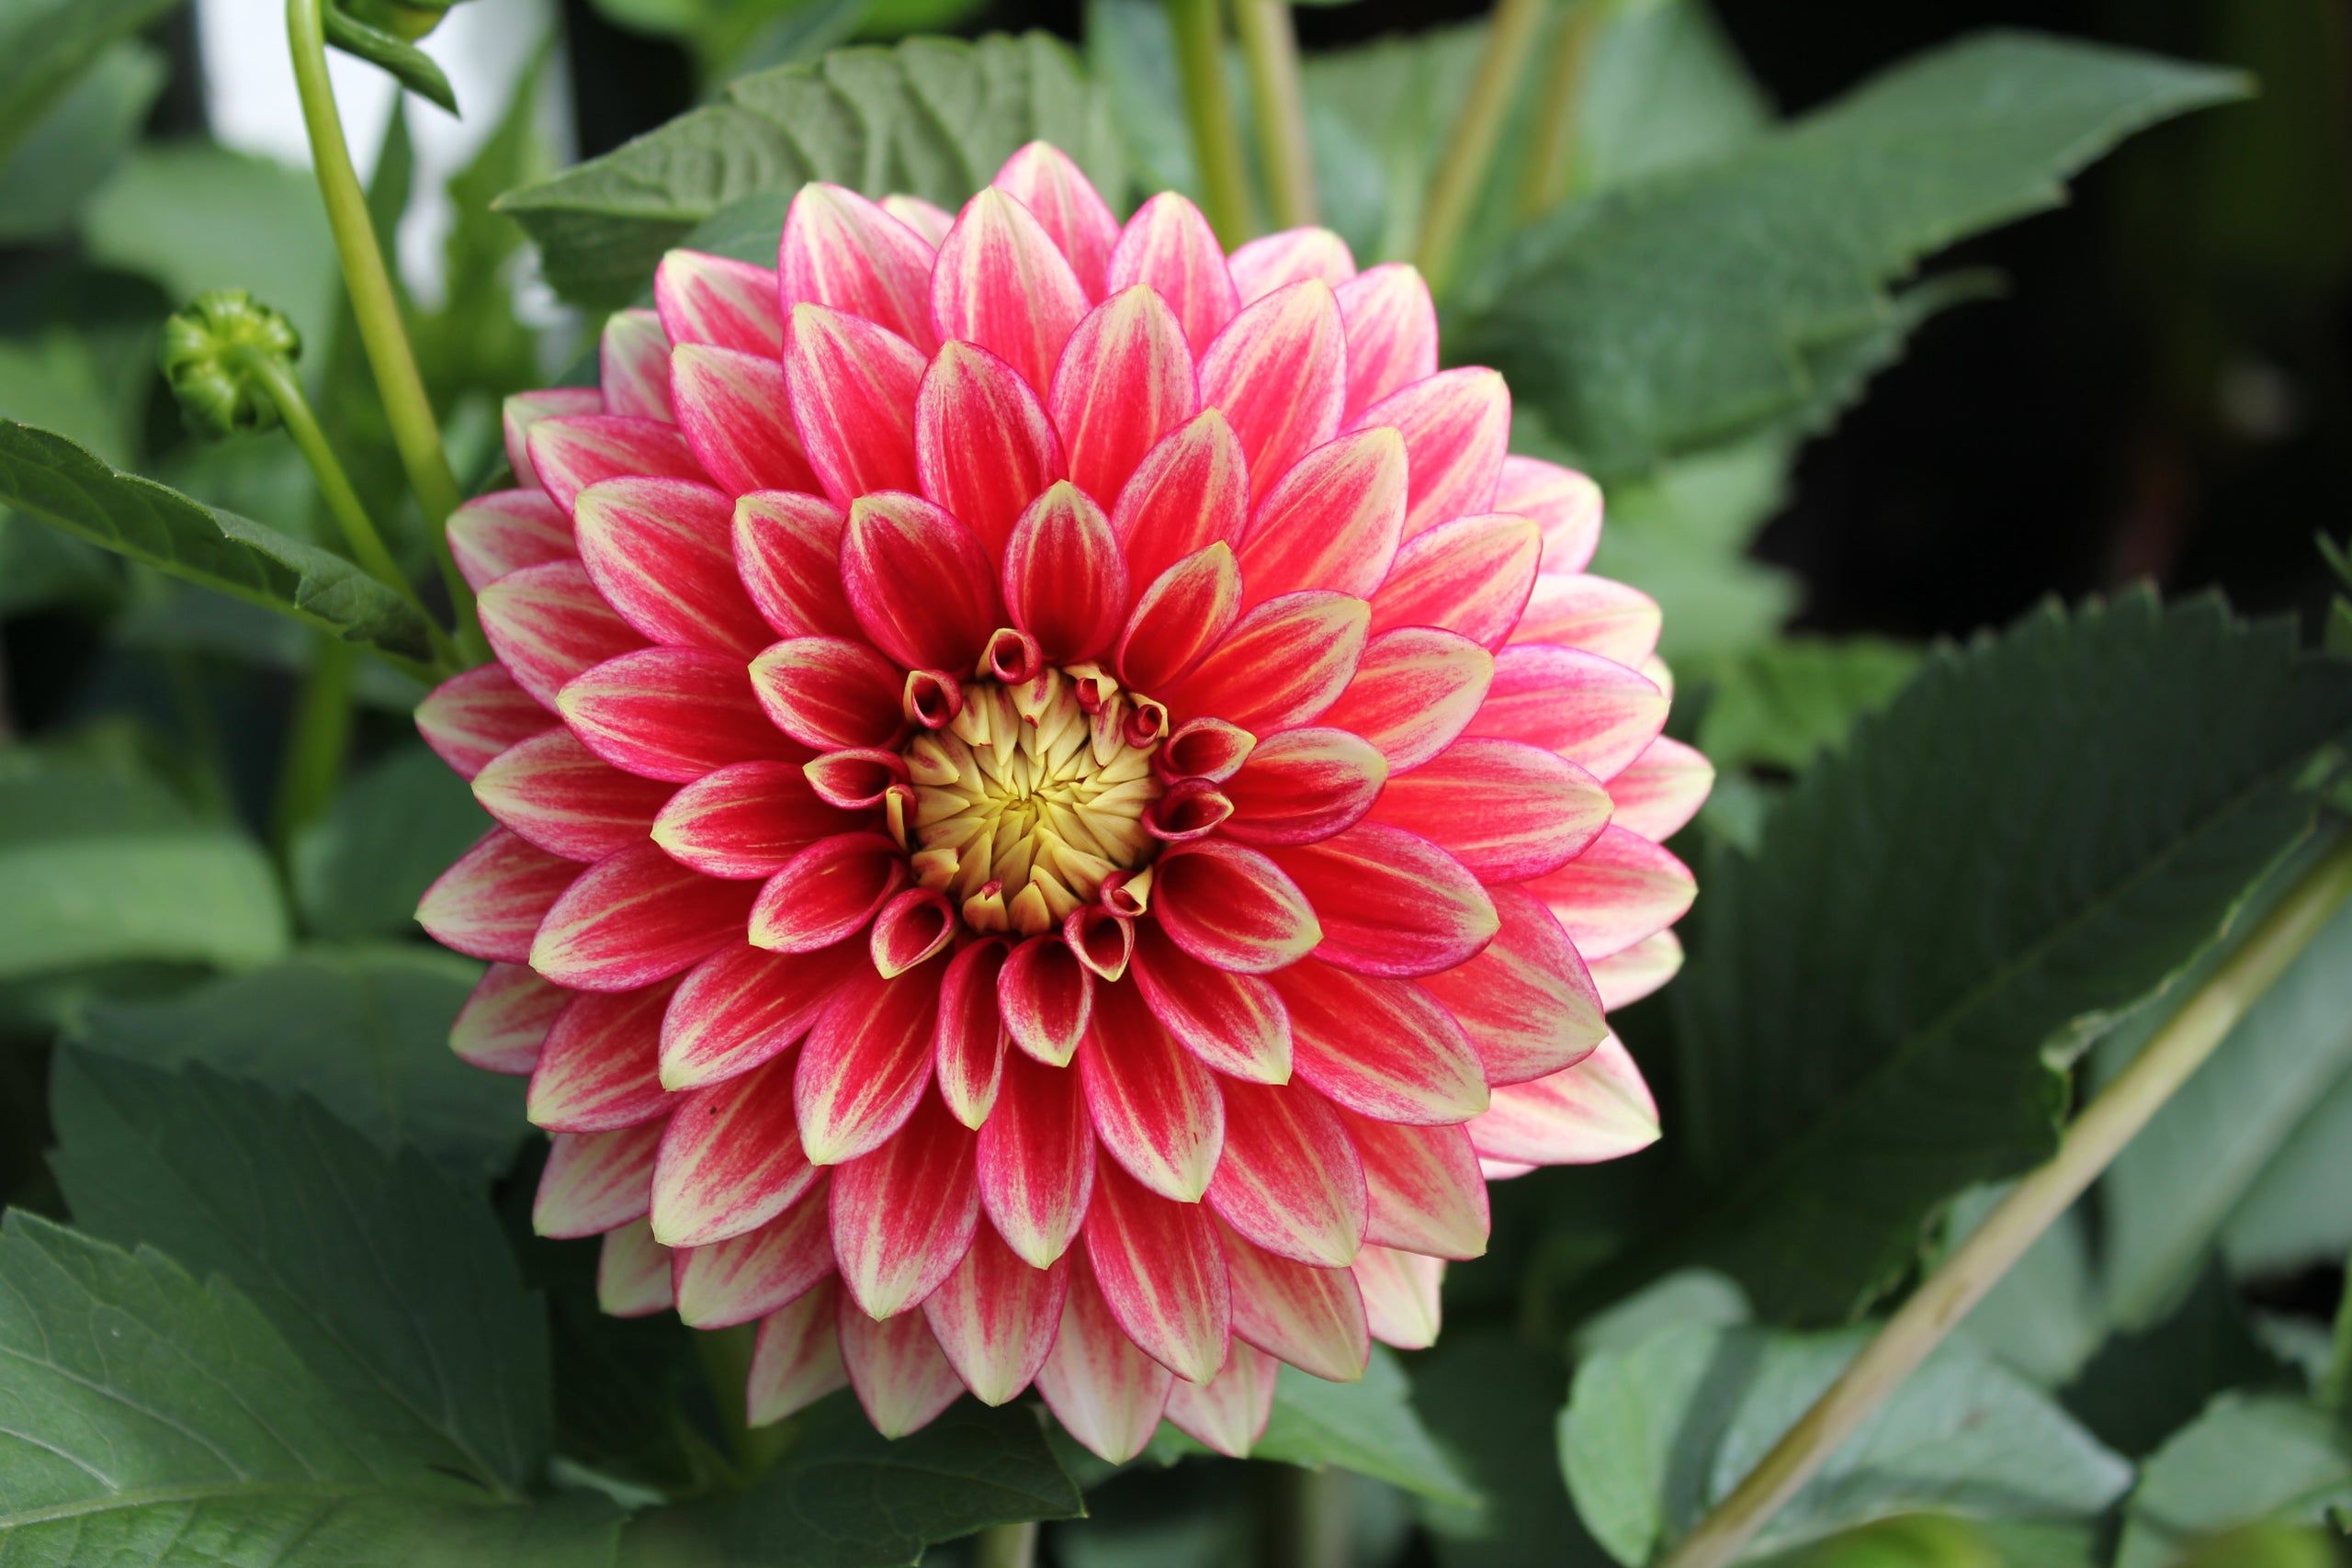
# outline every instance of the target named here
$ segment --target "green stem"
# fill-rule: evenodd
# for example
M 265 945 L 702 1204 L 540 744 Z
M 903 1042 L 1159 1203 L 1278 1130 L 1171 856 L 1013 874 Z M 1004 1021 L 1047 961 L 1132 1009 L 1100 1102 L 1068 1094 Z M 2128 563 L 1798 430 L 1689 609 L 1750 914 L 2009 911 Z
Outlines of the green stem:
M 457 615 L 460 637 L 476 655 L 484 655 L 469 588 L 457 568 L 447 539 L 445 523 L 463 499 L 401 321 L 398 301 L 338 116 L 327 66 L 321 0 L 287 0 L 288 31 L 294 72 L 320 189 L 335 243 L 347 293 L 403 468 L 423 511 L 437 564 Z
M 990 1527 L 980 1531 L 974 1537 L 973 1568 L 1034 1568 L 1039 1526 L 1032 1521 Z
M 1591 44 L 1607 8 L 1607 0 L 1569 0 L 1569 7 L 1559 25 L 1547 73 L 1537 101 L 1539 118 L 1519 198 L 1519 216 L 1522 221 L 1538 216 L 1566 197 L 1573 172 L 1578 126 Z
M 1547 0 L 1501 0 L 1490 20 L 1486 45 L 1427 198 L 1415 258 L 1431 290 L 1442 295 L 1450 283 L 1457 248 L 1483 187 L 1521 70 L 1544 16 Z
M 2321 1404 L 2340 1416 L 2352 1416 L 2352 1258 L 2347 1258 L 2345 1280 L 2335 1322 L 2329 1367 L 2321 1390 Z
M 1279 1464 L 1261 1466 L 1261 1503 L 1260 1561 L 1269 1568 L 1345 1568 L 1353 1561 L 1351 1474 L 1336 1467 L 1315 1470 Z
M 1229 250 L 1251 237 L 1252 226 L 1244 158 L 1224 71 L 1224 45 L 1218 0 L 1164 0 L 1173 39 L 1185 108 L 1201 176 L 1204 211 L 1219 240 Z
M 2253 1003 L 2273 984 L 2352 892 L 2352 838 L 2347 838 L 2295 884 L 2255 930 L 2068 1128 L 2054 1160 L 2029 1174 L 1899 1309 L 1833 1384 L 1736 1488 L 1665 1561 L 1661 1568 L 1722 1568 L 1738 1557 L 1748 1540 L 1928 1355 L 2210 1055 Z
M 755 1325 L 746 1324 L 733 1327 L 695 1333 L 691 1337 L 727 1437 L 731 1460 L 741 1483 L 745 1484 L 769 1469 L 791 1446 L 796 1431 L 789 1421 L 754 1427 L 748 1424 L 747 1383 L 755 1348 Z
M 1319 219 L 1306 118 L 1296 39 L 1289 0 L 1233 0 L 1236 28 L 1250 77 L 1269 206 L 1277 229 L 1312 225 Z
M 286 861 L 297 832 L 324 812 L 341 778 L 353 728 L 353 695 L 356 662 L 354 646 L 329 633 L 316 634 L 312 663 L 298 693 L 281 763 L 272 821 L 272 834 L 282 862 Z

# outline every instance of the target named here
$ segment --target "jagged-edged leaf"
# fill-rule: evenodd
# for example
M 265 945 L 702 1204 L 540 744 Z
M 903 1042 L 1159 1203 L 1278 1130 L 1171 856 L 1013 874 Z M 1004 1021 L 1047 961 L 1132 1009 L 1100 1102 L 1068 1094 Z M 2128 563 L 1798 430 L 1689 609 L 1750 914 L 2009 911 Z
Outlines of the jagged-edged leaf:
M 172 575 L 291 615 L 418 669 L 431 655 L 425 618 L 395 592 L 341 557 L 233 513 L 212 508 L 153 481 L 115 469 L 62 435 L 0 419 L 0 504 Z
M 1844 752 L 1820 758 L 1768 819 L 1760 850 L 1709 857 L 1689 969 L 1669 993 L 1679 1026 L 1682 1155 L 1718 1196 L 1694 1250 L 1740 1279 L 1768 1315 L 1840 1316 L 1889 1283 L 1915 1256 L 1920 1225 L 1935 1204 L 1963 1187 L 2016 1174 L 2050 1155 L 2064 1084 L 2053 1070 L 2211 942 L 2260 880 L 2309 830 L 2314 761 L 2352 726 L 2352 662 L 2298 653 L 2291 625 L 2239 623 L 2211 599 L 2165 608 L 2140 593 L 2069 614 L 2045 608 L 2003 634 L 1936 652 L 1889 710 L 1857 726 Z
M 459 112 L 456 97 L 445 73 L 429 55 L 407 41 L 352 17 L 333 0 L 325 0 L 322 17 L 326 40 L 338 50 L 379 66 L 406 88 L 424 96 L 454 116 Z
M 308 1100 L 290 1099 L 197 1065 L 173 1075 L 105 1055 L 69 1050 L 54 1065 L 51 1099 L 60 1143 L 51 1163 L 78 1224 L 105 1238 L 164 1246 L 191 1269 L 223 1276 L 246 1293 L 368 1432 L 500 1495 L 519 1495 L 537 1476 L 548 1442 L 548 1345 L 542 1306 L 526 1292 L 492 1214 L 412 1151 L 389 1156 Z
M 1121 156 L 1105 97 L 1065 45 L 1041 32 L 962 40 L 919 37 L 890 47 L 836 50 L 812 63 L 784 66 L 738 78 L 718 97 L 618 149 L 503 197 L 497 204 L 537 241 L 547 277 L 566 297 L 590 306 L 620 306 L 645 287 L 659 258 L 700 222 L 754 194 L 790 193 L 809 180 L 831 181 L 876 196 L 899 191 L 955 209 L 983 185 L 1012 152 L 1031 139 L 1047 140 L 1073 156 L 1114 203 L 1125 192 Z
M 1732 153 L 1639 180 L 1558 211 L 1503 243 L 1462 295 L 1448 353 L 1505 370 L 1518 398 L 1540 407 L 1556 434 L 1606 476 L 1637 471 L 1669 455 L 1820 416 L 1852 390 L 1905 309 L 1889 291 L 1923 257 L 1972 232 L 2059 203 L 2064 179 L 2125 136 L 2159 119 L 2244 95 L 2244 79 L 2229 73 L 2090 44 L 2007 32 L 1966 39 L 1881 74 L 1842 100 Z
M 2352 1438 L 2339 1420 L 2307 1404 L 2288 1398 L 2223 1395 L 2150 1458 L 2127 1506 L 2124 1532 L 2117 1551 L 2116 1568 L 2164 1568 L 2198 1539 L 2261 1520 L 2320 1524 L 2332 1509 L 2352 1509 Z
M 1822 750 L 1839 745 L 1860 715 L 1882 709 L 1917 670 L 1922 653 L 1915 647 L 1874 637 L 1830 638 L 1804 637 L 1781 639 L 1715 666 L 1696 742 L 1718 766 L 1763 765 L 1800 772 Z
M 295 893 L 309 930 L 330 940 L 413 934 L 416 903 L 432 882 L 492 826 L 463 780 L 421 744 L 402 747 L 362 769 L 338 795 L 326 818 L 297 839 L 293 857 Z
M 0 7 L 0 160 L 11 153 L 106 51 L 173 7 L 176 0 L 10 0 Z

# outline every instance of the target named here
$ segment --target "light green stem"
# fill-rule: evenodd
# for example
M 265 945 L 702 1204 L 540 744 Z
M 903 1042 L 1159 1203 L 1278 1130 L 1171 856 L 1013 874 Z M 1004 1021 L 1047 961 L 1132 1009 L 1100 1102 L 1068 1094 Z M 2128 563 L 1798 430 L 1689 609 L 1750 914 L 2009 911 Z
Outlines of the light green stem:
M 2352 893 L 2352 839 L 2346 840 L 2303 876 L 2067 1130 L 2055 1159 L 2022 1179 L 1984 1221 L 1903 1304 L 1844 1372 L 1749 1473 L 1666 1559 L 1661 1568 L 1723 1568 L 1738 1558 L 1747 1542 L 1929 1353 L 2197 1069 Z
M 1519 215 L 1523 221 L 1542 214 L 1567 194 L 1576 155 L 1578 123 L 1592 41 L 1608 7 L 1608 0 L 1571 0 L 1557 29 L 1549 67 L 1537 103 L 1538 120 L 1520 192 Z
M 1500 0 L 1490 20 L 1485 47 L 1426 201 L 1415 258 L 1431 290 L 1442 295 L 1450 283 L 1459 244 L 1484 185 L 1525 61 L 1544 18 L 1548 0 Z
M 990 1527 L 980 1531 L 974 1538 L 973 1568 L 1034 1568 L 1039 1531 L 1039 1526 L 1033 1521 Z
M 753 1427 L 748 1422 L 747 1383 L 755 1348 L 755 1325 L 748 1324 L 691 1336 L 729 1442 L 729 1454 L 740 1483 L 747 1483 L 768 1470 L 791 1447 L 796 1432 L 789 1421 Z
M 1267 1490 L 1262 1495 L 1261 1559 L 1270 1568 L 1346 1568 L 1353 1560 L 1351 1475 L 1335 1466 L 1317 1470 L 1279 1464 L 1261 1467 Z
M 460 637 L 476 656 L 484 656 L 469 588 L 455 565 L 444 525 L 463 499 L 401 318 L 398 301 L 338 116 L 327 66 L 321 0 L 287 0 L 289 48 L 315 172 L 337 251 L 347 293 L 403 468 L 424 513 L 435 558 L 457 615 Z
M 2334 1327 L 2330 1362 L 2321 1392 L 2321 1404 L 2342 1416 L 2352 1416 L 2352 1258 L 2347 1258 L 2345 1282 Z
M 1250 198 L 1242 150 L 1226 80 L 1219 0 L 1164 0 L 1172 32 L 1184 104 L 1200 173 L 1205 214 L 1221 243 L 1229 250 L 1252 236 Z
M 1236 30 L 1249 68 L 1269 206 L 1276 229 L 1316 224 L 1318 213 L 1295 28 L 1288 0 L 1233 0 Z
M 284 750 L 273 810 L 272 833 L 282 861 L 288 855 L 297 831 L 324 813 L 342 774 L 352 732 L 356 649 L 330 632 L 315 634 L 312 663 L 298 692 Z

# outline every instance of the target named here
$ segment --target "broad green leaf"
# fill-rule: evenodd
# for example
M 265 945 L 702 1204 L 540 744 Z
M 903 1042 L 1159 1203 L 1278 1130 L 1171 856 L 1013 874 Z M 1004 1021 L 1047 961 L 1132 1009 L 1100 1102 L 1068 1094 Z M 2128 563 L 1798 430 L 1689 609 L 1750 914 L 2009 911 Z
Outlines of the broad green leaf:
M 1106 100 L 1065 46 L 1043 33 L 962 40 L 915 38 L 895 47 L 838 50 L 812 64 L 785 66 L 739 78 L 716 99 L 601 157 L 502 197 L 496 207 L 520 221 L 539 246 L 545 274 L 560 293 L 582 304 L 610 308 L 626 303 L 646 286 L 660 257 L 702 220 L 756 193 L 789 194 L 811 179 L 843 184 L 876 197 L 898 191 L 955 209 L 989 180 L 1005 158 L 1032 138 L 1049 141 L 1074 157 L 1115 204 L 1125 185 Z
M 2149 1455 L 2225 1391 L 2300 1391 L 2304 1382 L 2295 1370 L 2260 1345 L 2234 1287 L 2217 1267 L 2207 1270 L 2171 1314 L 2149 1330 L 2112 1334 L 2062 1393 L 2068 1409 L 2107 1445 L 2137 1460 Z
M 298 677 L 308 674 L 313 663 L 319 639 L 300 624 L 243 601 L 179 583 L 155 583 L 160 592 L 142 592 L 108 624 L 109 639 L 117 648 L 142 650 L 170 657 L 209 656 Z M 407 717 L 428 693 L 428 685 L 380 660 L 364 660 L 356 667 L 354 700 L 366 707 Z M 27 533 L 89 552 L 101 561 L 112 564 L 111 557 L 57 532 L 28 523 L 22 525 Z M 298 840 L 296 854 L 298 876 L 302 845 Z M 384 931 L 405 931 L 405 926 L 386 925 Z
M 1712 684 L 1696 741 L 1719 768 L 1761 765 L 1801 773 L 1821 750 L 1840 745 L 1861 715 L 1881 710 L 1918 670 L 1922 653 L 1915 647 L 1871 637 L 1836 639 L 1804 637 L 1779 640 L 1710 667 Z
M 1334 1383 L 1285 1366 L 1281 1370 L 1272 1410 L 1264 1436 L 1251 1450 L 1252 1457 L 1317 1468 L 1333 1464 L 1454 1507 L 1476 1509 L 1480 1495 L 1437 1448 L 1412 1404 L 1413 1389 L 1393 1353 L 1376 1346 L 1363 1379 L 1351 1383 Z
M 107 1568 L 130 1561 L 162 1568 L 388 1568 L 428 1562 L 451 1568 L 575 1568 L 610 1561 L 616 1516 L 603 1499 L 579 1495 L 529 1506 L 491 1506 L 481 1490 L 440 1474 L 353 1424 L 348 1411 L 236 1286 L 217 1277 L 203 1283 L 174 1260 L 145 1247 L 132 1254 L 21 1213 L 9 1213 L 0 1232 L 0 1560 L 48 1568 Z
M 1669 1329 L 1632 1348 L 1596 1352 L 1578 1366 L 1557 1435 L 1564 1471 L 1584 1523 L 1618 1561 L 1635 1568 L 1685 1532 L 1736 1486 L 1869 1340 L 1868 1327 L 1803 1336 L 1746 1327 Z M 1884 1401 L 1756 1535 L 1749 1551 L 1759 1556 L 1871 1520 L 1932 1509 L 2024 1519 L 2089 1518 L 2131 1484 L 2131 1466 L 2098 1444 L 2046 1396 L 1962 1339 L 1948 1341 Z
M 791 1446 L 778 1462 L 740 1495 L 639 1514 L 623 1540 L 623 1568 L 894 1568 L 917 1562 L 928 1544 L 958 1538 L 992 1524 L 1072 1517 L 1083 1511 L 1080 1493 L 1051 1453 L 1037 1414 L 1020 1405 L 990 1410 L 966 1399 L 917 1433 L 893 1442 L 877 1436 L 845 1391 L 799 1416 Z
M 479 964 L 417 945 L 309 949 L 270 967 L 215 982 L 164 1000 L 101 1002 L 88 1009 L 73 1032 L 75 1043 L 164 1069 L 197 1063 L 287 1092 L 306 1094 L 387 1152 L 413 1147 L 455 1180 L 480 1189 L 510 1167 L 525 1130 L 522 1081 L 483 1072 L 457 1059 L 447 1045 L 450 1024 L 481 972 Z
M 2058 204 L 2064 178 L 2134 130 L 2185 111 L 2244 95 L 2244 80 L 2231 73 L 2125 51 L 2020 33 L 1971 38 L 1882 74 L 1844 99 L 1738 152 L 1645 178 L 1563 209 L 1505 243 L 1463 292 L 1447 344 L 1451 355 L 1503 369 L 1520 399 L 1540 408 L 1557 434 L 1605 477 L 1640 471 L 1663 457 L 1822 415 L 1854 381 L 1855 360 L 1884 353 L 1884 330 L 1901 310 L 1888 290 L 1923 257 L 1976 231 Z
M 298 840 L 293 857 L 296 893 L 305 921 L 317 935 L 333 939 L 413 934 L 415 905 L 428 886 L 493 825 L 460 778 L 422 744 L 401 748 L 356 774 L 338 795 L 327 818 Z
M 106 181 L 131 146 L 167 74 L 168 65 L 158 51 L 134 41 L 109 46 L 88 72 L 54 104 L 0 167 L 0 241 L 20 243 L 58 239 L 69 233 L 89 194 Z
M 106 1239 L 165 1245 L 189 1268 L 223 1276 L 248 1295 L 368 1433 L 504 1496 L 520 1495 L 539 1474 L 548 1442 L 548 1338 L 541 1303 L 526 1292 L 492 1213 L 412 1152 L 390 1157 L 309 1100 L 289 1099 L 197 1066 L 171 1075 L 117 1057 L 67 1051 L 52 1069 L 52 1115 L 61 1140 L 51 1164 L 78 1224 Z
M 2115 1568 L 2165 1568 L 2195 1540 L 2258 1520 L 2322 1523 L 2330 1508 L 2352 1508 L 2352 1435 L 2325 1413 L 2301 1402 L 2282 1398 L 2223 1395 L 2148 1461 L 2129 1503 Z
M 1669 994 L 1679 1027 L 1682 1156 L 1721 1197 L 1683 1247 L 1738 1277 L 1769 1316 L 1850 1314 L 1908 1265 L 1931 1207 L 1968 1185 L 2011 1176 L 2049 1156 L 2064 1084 L 2053 1070 L 2197 956 L 2310 828 L 2314 761 L 2352 726 L 2352 662 L 2298 655 L 2292 626 L 2240 624 L 2211 599 L 2166 609 L 2136 593 L 2109 604 L 2037 612 L 2003 635 L 1938 651 L 1886 713 L 1858 725 L 1845 751 L 1817 761 L 1768 820 L 1760 852 L 1710 856 L 1689 968 Z
M 393 591 L 346 559 L 229 512 L 217 510 L 146 479 L 112 468 L 78 445 L 49 431 L 0 419 L 0 504 L 175 577 L 260 604 L 374 649 L 410 668 L 422 671 L 430 652 L 425 619 Z
M 176 0 L 7 0 L 0 6 L 0 160 L 12 153 L 109 48 L 172 8 Z
M 1535 1348 L 1507 1334 L 1450 1330 L 1433 1349 L 1415 1358 L 1411 1366 L 1417 1404 L 1438 1440 L 1476 1488 L 1483 1505 L 1474 1509 L 1429 1501 L 1422 1509 L 1438 1561 L 1446 1568 L 1523 1568 L 1538 1562 L 1562 1568 L 1600 1568 L 1610 1561 L 1585 1531 L 1563 1486 L 1554 1451 L 1553 1429 L 1568 1384 L 1566 1364 L 1555 1349 Z

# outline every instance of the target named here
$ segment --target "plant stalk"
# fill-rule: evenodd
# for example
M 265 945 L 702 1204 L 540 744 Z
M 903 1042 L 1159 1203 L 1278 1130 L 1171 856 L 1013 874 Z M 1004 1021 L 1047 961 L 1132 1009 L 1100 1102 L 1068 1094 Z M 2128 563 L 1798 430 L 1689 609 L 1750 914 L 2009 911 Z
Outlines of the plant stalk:
M 1224 71 L 1224 45 L 1219 0 L 1164 0 L 1171 29 L 1184 104 L 1201 177 L 1204 212 L 1222 244 L 1229 250 L 1251 237 L 1250 203 L 1242 149 Z
M 1738 1556 L 1750 1538 L 1926 1357 L 2203 1063 L 2254 1002 L 2271 986 L 2352 892 L 2352 837 L 2348 837 L 2301 878 L 2131 1063 L 2069 1126 L 2054 1160 L 2029 1174 L 1900 1308 L 1844 1372 L 1751 1472 L 1664 1561 L 1661 1568 L 1722 1568 Z
M 1269 207 L 1277 230 L 1317 223 L 1318 210 L 1305 109 L 1296 37 L 1289 0 L 1233 0 L 1236 30 L 1249 68 Z
M 1490 20 L 1487 39 L 1424 207 L 1416 260 L 1431 290 L 1442 297 L 1450 283 L 1458 246 L 1483 187 L 1524 62 L 1545 15 L 1547 0 L 1500 0 Z
M 1031 1521 L 986 1528 L 974 1537 L 973 1568 L 1033 1568 L 1039 1532 L 1038 1523 Z
M 1537 217 L 1566 196 L 1576 157 L 1578 123 L 1591 46 L 1607 8 L 1607 0 L 1571 0 L 1557 30 L 1549 67 L 1537 101 L 1538 124 L 1532 141 L 1532 154 L 1523 175 L 1517 213 L 1522 221 Z
M 272 815 L 272 834 L 281 863 L 290 868 L 290 853 L 297 832 L 324 813 L 343 773 L 353 726 L 353 695 L 356 660 L 354 646 L 328 632 L 315 634 L 312 663 L 297 694 L 282 759 Z
M 474 611 L 471 590 L 457 569 L 444 526 L 463 499 L 403 325 L 397 299 L 336 109 L 326 59 L 321 0 L 287 0 L 289 49 L 315 172 L 338 254 L 345 288 L 404 471 L 423 510 L 435 560 L 455 610 L 460 640 L 477 656 L 486 656 Z
M 1347 1568 L 1353 1560 L 1351 1475 L 1336 1466 L 1317 1470 L 1281 1464 L 1259 1466 L 1262 1483 L 1260 1560 L 1264 1568 Z

